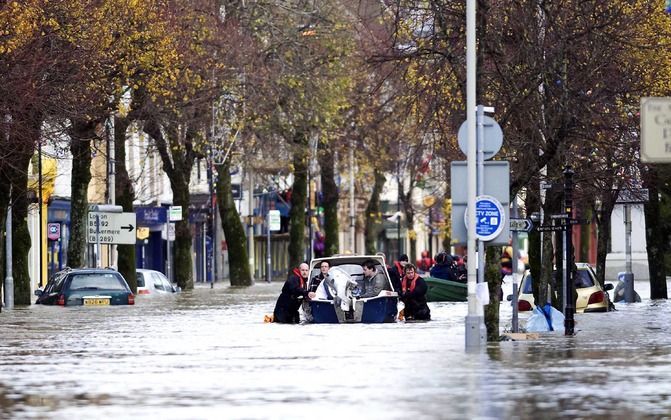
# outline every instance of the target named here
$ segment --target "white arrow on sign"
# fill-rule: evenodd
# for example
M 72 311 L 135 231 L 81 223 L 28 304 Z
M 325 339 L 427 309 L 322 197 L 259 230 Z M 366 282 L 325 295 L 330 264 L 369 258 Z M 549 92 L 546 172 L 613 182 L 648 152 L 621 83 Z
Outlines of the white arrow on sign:
M 519 231 L 530 232 L 533 228 L 533 224 L 532 220 L 528 219 L 516 218 L 510 218 L 510 231 Z
M 116 244 L 136 244 L 136 214 L 131 212 L 125 213 L 89 212 L 88 215 L 87 238 L 87 243 Z

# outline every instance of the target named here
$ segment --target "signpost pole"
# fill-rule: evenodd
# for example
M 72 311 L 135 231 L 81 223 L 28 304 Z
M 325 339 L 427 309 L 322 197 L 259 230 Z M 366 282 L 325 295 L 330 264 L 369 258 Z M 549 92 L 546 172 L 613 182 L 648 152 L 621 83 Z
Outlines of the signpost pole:
M 95 218 L 96 220 L 96 268 L 101 268 L 101 250 L 100 229 L 100 214 L 96 214 Z
M 625 273 L 624 277 L 625 289 L 624 287 L 625 295 L 625 302 L 630 303 L 635 302 L 634 281 L 634 276 L 632 270 L 632 259 L 631 250 L 632 244 L 631 237 L 632 231 L 631 208 L 630 204 L 625 204 L 623 209 L 624 213 L 625 233 Z
M 574 317 L 575 307 L 574 290 L 574 286 L 572 269 L 573 265 L 572 226 L 569 221 L 572 214 L 572 206 L 573 178 L 574 172 L 568 165 L 564 171 L 564 209 L 567 216 L 566 223 L 564 227 L 565 231 L 564 271 L 565 283 L 565 294 L 564 298 L 565 304 L 565 335 L 569 336 L 574 334 L 574 328 L 575 324 Z
M 7 207 L 6 226 L 6 241 L 5 245 L 6 267 L 6 276 L 4 280 L 4 304 L 7 309 L 12 309 L 14 306 L 14 286 L 12 260 L 13 256 L 12 241 L 12 212 L 13 208 L 11 198 L 11 185 L 10 188 L 10 200 Z
M 466 0 L 466 60 L 467 88 L 466 93 L 467 99 L 466 112 L 468 140 L 467 161 L 467 180 L 468 192 L 467 196 L 468 208 L 473 210 L 468 212 L 467 247 L 468 251 L 471 255 L 467 262 L 467 278 L 468 312 L 465 322 L 465 344 L 466 350 L 479 350 L 482 346 L 480 335 L 480 320 L 477 315 L 476 278 L 475 252 L 476 240 L 475 233 L 476 223 L 476 184 L 477 180 L 476 165 L 476 118 L 475 114 L 476 96 L 476 0 Z
M 478 104 L 476 113 L 477 131 L 477 196 L 484 194 L 484 107 Z M 478 287 L 482 287 L 485 282 L 484 274 L 485 268 L 485 241 L 480 238 L 477 240 L 478 248 L 477 254 L 478 258 L 477 279 Z M 486 328 L 484 322 L 484 309 L 483 302 L 479 301 L 477 306 L 479 322 L 481 345 L 484 345 L 486 334 Z
M 511 256 L 512 260 L 513 295 L 512 302 L 512 309 L 513 313 L 512 318 L 512 332 L 515 333 L 519 332 L 518 321 L 518 286 L 519 282 L 518 277 L 518 255 L 519 251 L 518 238 L 518 230 L 512 230 L 512 243 L 513 255 Z M 518 213 L 517 196 L 513 197 L 512 218 L 518 218 Z
M 270 215 L 269 211 L 266 218 L 267 233 L 267 237 L 266 260 L 266 282 L 271 283 L 271 270 L 272 266 L 271 253 L 271 236 Z

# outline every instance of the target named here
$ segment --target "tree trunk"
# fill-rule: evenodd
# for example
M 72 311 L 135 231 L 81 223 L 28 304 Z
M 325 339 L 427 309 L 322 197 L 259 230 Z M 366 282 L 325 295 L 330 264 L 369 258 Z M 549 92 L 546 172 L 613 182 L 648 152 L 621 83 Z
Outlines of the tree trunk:
M 162 161 L 163 168 L 170 181 L 173 198 L 173 205 L 182 207 L 182 220 L 175 223 L 175 239 L 173 243 L 174 257 L 172 264 L 176 282 L 183 290 L 193 289 L 193 262 L 191 254 L 192 244 L 192 237 L 189 222 L 189 205 L 190 201 L 189 188 L 191 171 L 195 160 L 191 142 L 195 135 L 194 128 L 183 122 L 172 122 L 164 128 L 168 135 L 168 139 L 164 136 L 159 121 L 154 118 L 150 118 L 145 122 L 144 131 L 153 138 Z
M 486 248 L 486 256 L 485 279 L 488 284 L 489 296 L 489 304 L 485 306 L 484 311 L 485 323 L 487 331 L 487 341 L 499 341 L 499 323 L 500 293 L 502 280 L 500 267 L 501 251 L 501 247 L 495 246 L 490 246 Z
M 338 212 L 338 202 L 339 198 L 338 189 L 335 181 L 334 160 L 332 149 L 327 145 L 318 151 L 319 164 L 321 169 L 322 205 L 324 212 L 325 246 L 324 255 L 329 256 L 339 253 L 339 235 Z
M 658 183 L 660 182 L 657 169 L 649 166 L 645 179 L 646 185 L 649 192 L 649 200 L 644 208 L 645 213 L 646 231 L 647 250 L 650 281 L 650 295 L 651 299 L 668 299 L 667 293 L 666 280 L 664 266 L 664 255 L 668 247 L 664 237 L 663 230 L 657 227 L 661 218 Z
M 595 218 L 597 225 L 597 250 L 596 273 L 598 281 L 603 285 L 605 284 L 605 271 L 606 259 L 610 244 L 610 237 L 611 219 L 613 208 L 614 208 L 615 198 L 604 195 L 602 198 L 602 203 L 601 208 L 595 211 Z
M 288 248 L 289 256 L 289 265 L 290 269 L 299 265 L 305 258 L 305 217 L 306 199 L 308 156 L 307 141 L 302 134 L 298 134 L 295 143 L 298 147 L 294 153 L 293 161 L 294 171 L 294 181 L 292 186 L 290 218 L 290 240 Z
M 126 133 L 130 122 L 127 118 L 115 117 L 114 124 L 114 136 L 115 158 L 116 164 L 115 169 L 116 173 L 115 178 L 115 203 L 122 206 L 124 212 L 133 212 L 134 190 L 133 186 L 130 180 L 126 166 L 126 151 L 125 147 Z M 136 264 L 136 257 L 135 244 L 123 244 L 117 246 L 118 256 L 118 270 L 124 277 L 134 293 L 137 293 Z
M 366 209 L 365 244 L 366 253 L 371 255 L 377 253 L 377 238 L 382 226 L 382 216 L 380 202 L 380 196 L 386 180 L 386 178 L 382 172 L 376 168 L 374 171 L 374 184 L 372 193 Z
M 86 238 L 87 224 L 87 211 L 88 203 L 87 196 L 88 188 L 91 178 L 91 141 L 95 136 L 95 122 L 73 121 L 70 133 L 71 140 L 70 145 L 72 156 L 71 195 L 70 226 L 70 235 L 68 243 L 67 260 L 67 266 L 74 268 L 86 266 L 86 256 L 87 242 Z
M 247 244 L 246 234 L 235 205 L 232 192 L 230 170 L 230 161 L 226 160 L 224 164 L 215 166 L 218 174 L 217 188 L 216 193 L 220 216 L 226 242 L 227 242 L 230 279 L 231 286 L 251 286 L 253 282 L 248 259 Z

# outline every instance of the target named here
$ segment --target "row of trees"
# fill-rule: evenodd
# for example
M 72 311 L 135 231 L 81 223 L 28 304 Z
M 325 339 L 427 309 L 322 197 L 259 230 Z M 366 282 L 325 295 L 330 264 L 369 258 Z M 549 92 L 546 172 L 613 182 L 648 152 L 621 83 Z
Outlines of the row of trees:
M 381 224 L 380 195 L 387 181 L 385 174 L 394 174 L 413 250 L 415 220 L 427 210 L 412 205 L 417 188 L 422 185 L 444 202 L 449 198 L 449 162 L 464 159 L 456 144 L 456 130 L 465 118 L 465 4 L 441 0 L 380 2 L 371 0 L 278 1 L 196 0 L 57 0 L 6 1 L 0 8 L 0 104 L 3 114 L 0 165 L 0 214 L 5 215 L 11 190 L 14 220 L 14 262 L 17 303 L 29 303 L 27 210 L 26 191 L 28 163 L 39 141 L 49 141 L 43 127 L 64 127 L 73 158 L 71 233 L 68 266 L 84 264 L 86 191 L 90 176 L 90 148 L 99 126 L 113 114 L 117 171 L 116 202 L 132 211 L 133 187 L 124 166 L 126 129 L 136 127 L 150 135 L 172 186 L 175 205 L 182 205 L 185 220 L 177 224 L 175 260 L 177 280 L 182 288 L 192 288 L 188 211 L 190 174 L 195 162 L 214 149 L 233 150 L 218 167 L 217 198 L 230 253 L 232 285 L 251 285 L 243 230 L 231 196 L 229 169 L 239 163 L 276 176 L 292 174 L 290 263 L 295 265 L 303 259 L 306 197 L 311 142 L 316 142 L 324 205 L 327 254 L 338 251 L 338 189 L 336 179 L 352 150 L 357 167 L 356 195 L 368 197 L 365 219 L 366 250 L 372 252 Z M 511 160 L 511 195 L 523 196 L 528 214 L 543 208 L 545 215 L 559 211 L 562 196 L 552 188 L 542 202 L 540 184 L 561 185 L 561 171 L 569 164 L 576 171 L 576 207 L 600 226 L 598 272 L 603 282 L 610 216 L 619 190 L 644 185 L 650 190 L 651 203 L 645 207 L 649 226 L 663 226 L 648 232 L 653 297 L 666 297 L 662 259 L 668 247 L 668 227 L 659 221 L 667 191 L 663 166 L 642 166 L 638 159 L 638 105 L 641 97 L 667 95 L 671 81 L 666 46 L 671 30 L 662 0 L 584 1 L 555 2 L 478 0 L 478 102 L 493 106 L 504 133 L 504 148 L 498 157 Z M 552 242 L 531 234 L 530 258 L 535 277 L 540 279 L 536 296 L 544 302 L 551 266 L 540 268 L 540 248 L 552 255 Z M 134 249 L 120 245 L 120 269 L 134 286 Z M 493 339 L 498 333 L 498 301 L 489 305 L 488 328 Z M 498 276 L 491 277 L 491 296 L 497 297 Z M 130 108 L 118 111 L 129 97 Z M 498 261 L 493 248 L 488 261 Z

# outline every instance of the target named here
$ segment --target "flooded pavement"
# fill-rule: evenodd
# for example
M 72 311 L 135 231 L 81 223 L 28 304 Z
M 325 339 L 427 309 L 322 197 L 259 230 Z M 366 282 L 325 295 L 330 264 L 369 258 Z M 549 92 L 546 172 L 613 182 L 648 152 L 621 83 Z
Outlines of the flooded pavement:
M 432 303 L 432 322 L 373 325 L 291 325 L 263 324 L 263 315 L 272 312 L 281 284 L 258 284 L 250 288 L 204 287 L 172 296 L 138 296 L 135 307 L 69 308 L 34 305 L 0 313 L 0 418 L 24 419 L 135 418 L 185 419 L 349 418 L 353 419 L 428 418 L 446 419 L 551 418 L 669 418 L 671 411 L 671 304 L 667 301 L 650 301 L 636 283 L 644 301 L 636 304 L 616 304 L 617 312 L 576 315 L 576 336 L 544 334 L 537 341 L 489 343 L 481 353 L 467 354 L 464 350 L 466 303 Z M 501 305 L 502 328 L 510 324 L 510 305 Z

